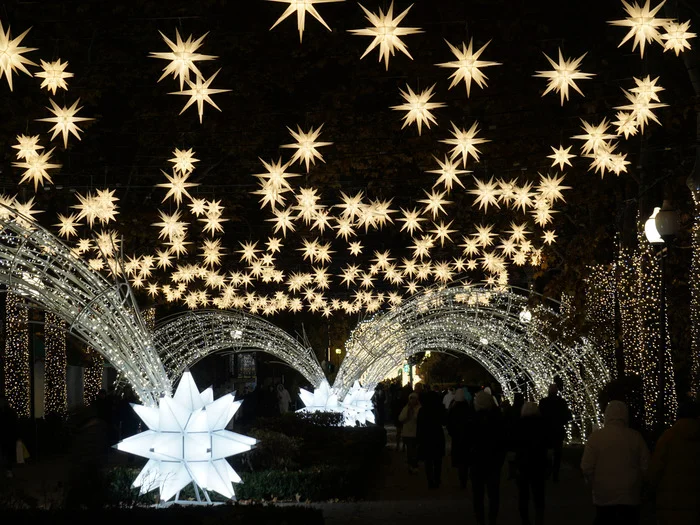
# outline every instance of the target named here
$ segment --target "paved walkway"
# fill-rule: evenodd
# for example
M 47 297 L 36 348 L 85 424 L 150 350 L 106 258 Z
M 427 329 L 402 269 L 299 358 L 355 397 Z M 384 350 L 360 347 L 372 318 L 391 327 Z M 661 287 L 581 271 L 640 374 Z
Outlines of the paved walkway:
M 428 490 L 426 479 L 422 468 L 418 474 L 409 474 L 406 466 L 404 453 L 396 451 L 393 441 L 393 429 L 388 429 L 390 441 L 387 446 L 385 463 L 382 467 L 371 496 L 371 500 L 351 503 L 333 503 L 313 504 L 323 510 L 327 525 L 374 524 L 424 525 L 451 524 L 475 524 L 471 502 L 471 484 L 466 491 L 460 490 L 456 470 L 451 467 L 449 457 L 444 458 L 442 486 L 436 490 Z M 590 499 L 590 494 L 577 467 L 571 464 L 563 464 L 558 484 L 548 481 L 546 492 L 546 508 L 545 523 L 557 525 L 589 525 L 593 523 L 594 511 Z M 519 525 L 520 521 L 517 510 L 517 490 L 514 481 L 506 479 L 506 470 L 504 467 L 501 488 L 501 508 L 498 524 Z M 646 516 L 643 525 L 654 523 L 650 516 Z

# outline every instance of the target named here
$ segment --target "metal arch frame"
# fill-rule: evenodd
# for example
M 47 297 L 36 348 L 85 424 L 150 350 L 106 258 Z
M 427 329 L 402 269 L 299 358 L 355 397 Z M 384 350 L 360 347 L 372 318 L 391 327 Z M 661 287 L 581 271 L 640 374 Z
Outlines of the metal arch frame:
M 154 350 L 150 334 L 144 325 L 130 288 L 117 280 L 111 282 L 91 269 L 54 235 L 31 219 L 20 214 L 15 209 L 4 207 L 9 218 L 0 220 L 0 282 L 38 308 L 54 313 L 68 324 L 70 332 L 92 347 L 111 363 L 123 379 L 128 382 L 145 405 L 155 406 L 160 396 L 171 392 L 171 385 L 162 363 Z
M 235 352 L 251 349 L 256 349 L 273 355 L 301 373 L 315 388 L 320 386 L 325 377 L 315 354 L 311 348 L 302 345 L 285 331 L 264 319 L 242 311 L 199 309 L 176 314 L 163 319 L 156 326 L 153 336 L 155 347 L 164 365 L 169 378 L 174 383 L 186 369 L 208 355 L 220 350 L 231 349 Z
M 346 345 L 346 357 L 341 366 L 334 386 L 342 399 L 355 380 L 360 380 L 365 388 L 372 388 L 408 356 L 425 350 L 459 352 L 473 357 L 502 382 L 506 396 L 520 390 L 529 397 L 542 396 L 555 376 L 559 376 L 565 384 L 564 395 L 571 405 L 575 424 L 584 438 L 593 425 L 601 422 L 597 395 L 604 382 L 609 378 L 608 368 L 587 339 L 579 339 L 569 345 L 550 340 L 546 333 L 551 319 L 559 321 L 563 317 L 555 311 L 556 301 L 549 300 L 549 305 L 541 304 L 531 310 L 533 320 L 525 325 L 519 318 L 520 312 L 528 306 L 529 299 L 519 289 L 509 288 L 499 291 L 481 286 L 456 283 L 448 287 L 434 287 L 387 312 L 380 313 L 359 325 L 353 332 Z M 489 341 L 484 345 L 479 340 L 483 337 Z

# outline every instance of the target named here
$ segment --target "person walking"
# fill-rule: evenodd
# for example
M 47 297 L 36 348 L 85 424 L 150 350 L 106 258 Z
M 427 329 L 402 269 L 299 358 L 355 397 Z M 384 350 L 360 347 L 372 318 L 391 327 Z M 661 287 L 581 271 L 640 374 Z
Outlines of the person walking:
M 277 384 L 277 395 L 279 410 L 280 414 L 284 414 L 288 412 L 292 400 L 289 393 L 282 383 Z
M 409 395 L 407 404 L 402 410 L 399 416 L 399 420 L 402 424 L 402 439 L 406 447 L 407 461 L 410 473 L 415 473 L 418 471 L 418 462 L 416 437 L 417 427 L 417 417 L 421 407 L 418 394 L 414 392 Z
M 586 443 L 581 463 L 581 468 L 585 477 L 592 487 L 593 502 L 596 508 L 595 525 L 633 525 L 639 523 L 642 486 L 642 482 L 649 465 L 649 451 L 640 433 L 628 427 L 629 415 L 627 405 L 620 401 L 611 401 L 606 408 L 604 416 L 604 427 L 593 432 Z
M 547 450 L 548 444 L 548 433 L 546 423 L 542 417 L 537 402 L 525 402 L 521 410 L 521 417 L 514 422 L 512 427 L 513 439 L 513 447 L 515 451 L 515 473 L 518 489 L 518 507 L 522 525 L 530 525 L 529 504 L 531 494 L 534 505 L 536 525 L 542 525 L 544 521 L 545 495 L 545 484 L 548 468 Z
M 474 398 L 474 415 L 473 424 L 471 429 L 472 445 L 469 456 L 473 497 L 473 506 L 477 524 L 481 525 L 485 524 L 485 497 L 488 492 L 489 508 L 488 514 L 490 525 L 495 525 L 498 517 L 500 502 L 500 474 L 505 455 L 503 423 L 501 415 L 492 396 L 483 389 Z
M 441 401 L 442 397 L 437 391 L 425 393 L 425 401 L 421 403 L 421 409 L 417 415 L 416 428 L 416 439 L 418 450 L 418 458 L 423 460 L 429 489 L 437 489 L 441 483 L 442 463 L 445 452 L 445 440 L 443 428 L 444 408 Z
M 450 407 L 455 398 L 455 389 L 451 387 L 450 387 L 447 392 L 442 399 L 442 403 L 445 409 L 445 410 L 449 410 Z
M 452 466 L 457 468 L 459 481 L 461 489 L 466 489 L 467 485 L 469 469 L 469 457 L 471 446 L 471 428 L 473 416 L 473 410 L 470 404 L 465 400 L 464 391 L 460 388 L 455 393 L 455 399 L 447 414 L 447 429 L 451 439 L 451 458 Z
M 548 427 L 550 443 L 549 448 L 553 450 L 552 473 L 552 477 L 555 484 L 559 479 L 559 475 L 563 445 L 566 435 L 565 427 L 572 418 L 572 414 L 565 400 L 558 395 L 558 386 L 554 383 L 549 386 L 548 395 L 540 401 L 539 408 L 542 416 L 546 422 Z
M 652 485 L 656 490 L 656 512 L 659 525 L 696 525 L 700 523 L 700 407 L 691 401 L 679 405 L 677 422 L 661 436 L 653 452 L 649 472 L 649 477 Z

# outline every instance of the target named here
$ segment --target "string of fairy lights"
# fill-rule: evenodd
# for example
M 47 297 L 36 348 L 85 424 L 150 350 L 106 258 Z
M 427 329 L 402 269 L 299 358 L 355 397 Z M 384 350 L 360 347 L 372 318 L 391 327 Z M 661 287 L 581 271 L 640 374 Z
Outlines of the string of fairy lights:
M 21 296 L 8 291 L 5 298 L 5 365 L 4 369 L 5 377 L 5 394 L 11 407 L 16 411 L 18 417 L 29 417 L 31 412 L 30 355 L 29 339 L 28 310 L 24 300 Z
M 44 408 L 46 416 L 66 417 L 67 413 L 67 384 L 66 379 L 67 367 L 65 322 L 56 314 L 48 311 L 45 313 L 44 330 L 44 346 L 45 350 L 44 373 Z
M 692 257 L 691 264 L 689 283 L 691 295 L 690 306 L 691 353 L 691 372 L 690 395 L 694 398 L 700 397 L 700 192 L 696 191 L 691 191 L 694 205 L 694 217 L 691 234 Z
M 104 367 L 104 358 L 91 347 L 87 347 L 85 351 L 85 356 L 88 360 L 89 364 L 83 368 L 83 402 L 85 406 L 90 406 L 97 398 L 99 393 L 102 388 L 102 383 Z
M 615 264 L 608 265 L 597 265 L 589 267 L 589 273 L 586 279 L 585 311 L 588 322 L 594 327 L 590 332 L 589 337 L 595 341 L 600 355 L 604 360 L 613 379 L 617 377 L 617 367 L 615 355 L 616 335 L 615 323 L 616 315 L 616 304 L 617 298 L 616 275 L 617 269 Z

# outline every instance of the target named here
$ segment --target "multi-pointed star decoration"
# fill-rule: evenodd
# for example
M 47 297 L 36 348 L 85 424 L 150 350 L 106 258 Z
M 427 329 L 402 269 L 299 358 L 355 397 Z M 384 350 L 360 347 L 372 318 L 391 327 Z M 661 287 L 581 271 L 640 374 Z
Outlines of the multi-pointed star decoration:
M 58 216 L 59 223 L 58 223 L 53 226 L 59 227 L 59 236 L 69 238 L 72 236 L 77 236 L 77 230 L 76 228 L 79 224 L 77 218 L 75 214 L 71 214 L 68 216 L 59 213 Z
M 199 159 L 194 158 L 195 153 L 192 148 L 185 150 L 176 148 L 173 152 L 174 157 L 167 161 L 173 163 L 173 170 L 178 173 L 185 175 L 190 174 L 194 169 L 194 163 L 199 162 Z
M 62 62 L 59 58 L 56 61 L 50 62 L 41 61 L 41 66 L 43 71 L 35 73 L 35 77 L 43 79 L 40 88 L 46 88 L 55 95 L 58 88 L 63 89 L 67 91 L 68 87 L 65 79 L 73 77 L 73 73 L 67 72 L 64 69 L 68 66 L 68 62 Z
M 18 150 L 16 155 L 19 160 L 26 160 L 37 154 L 39 150 L 44 149 L 44 147 L 39 144 L 40 136 L 38 135 L 33 136 L 19 135 L 15 139 L 19 142 L 11 147 Z
M 420 217 L 420 211 L 414 208 L 413 210 L 407 210 L 401 209 L 404 217 L 397 220 L 404 223 L 401 227 L 400 231 L 406 230 L 411 235 L 413 235 L 414 231 L 422 231 L 422 227 L 419 223 L 427 219 Z
M 439 192 L 433 189 L 430 194 L 425 190 L 423 190 L 427 197 L 426 199 L 416 201 L 426 205 L 424 209 L 426 213 L 432 214 L 431 215 L 434 220 L 441 213 L 446 213 L 446 212 L 443 206 L 444 205 L 453 203 L 444 199 L 446 192 Z
M 10 26 L 6 33 L 0 21 L 0 78 L 5 75 L 11 91 L 13 90 L 12 74 L 18 69 L 31 77 L 31 73 L 26 69 L 25 65 L 33 65 L 37 65 L 22 54 L 36 50 L 36 48 L 30 48 L 19 45 L 29 31 L 28 29 L 14 39 L 11 37 Z
M 434 158 L 439 165 L 441 169 L 426 171 L 429 173 L 433 173 L 441 175 L 433 185 L 434 187 L 442 183 L 448 193 L 453 189 L 453 183 L 457 183 L 460 187 L 465 187 L 457 175 L 469 173 L 469 171 L 459 169 L 457 164 L 451 159 L 445 156 L 444 162 L 434 156 Z
M 202 75 L 194 62 L 203 61 L 216 59 L 218 57 L 196 53 L 201 46 L 206 34 L 194 40 L 192 34 L 184 42 L 176 28 L 176 42 L 174 43 L 161 32 L 159 33 L 170 49 L 170 52 L 151 52 L 148 57 L 168 60 L 171 62 L 163 69 L 163 73 L 159 79 L 158 82 L 170 74 L 179 80 L 180 89 L 182 90 L 186 81 L 190 80 L 190 72 L 194 73 L 198 78 Z
M 29 155 L 23 162 L 13 162 L 12 165 L 25 170 L 19 184 L 21 184 L 27 181 L 33 181 L 36 192 L 40 183 L 43 187 L 44 181 L 51 183 L 53 182 L 47 170 L 60 168 L 62 165 L 49 162 L 54 149 L 39 154 Z
M 453 146 L 450 156 L 452 160 L 461 156 L 464 167 L 470 154 L 474 158 L 475 162 L 479 162 L 479 156 L 480 150 L 475 146 L 484 143 L 491 141 L 487 139 L 477 137 L 478 130 L 478 122 L 474 122 L 469 130 L 461 129 L 457 127 L 454 123 L 451 123 L 453 128 L 450 132 L 453 136 L 453 138 L 442 140 L 440 142 Z
M 672 21 L 665 25 L 666 32 L 661 37 L 664 47 L 664 52 L 671 50 L 675 52 L 677 56 L 686 49 L 691 49 L 691 44 L 687 41 L 696 37 L 696 33 L 689 32 L 690 26 L 690 20 L 683 23 Z
M 645 44 L 654 41 L 662 45 L 662 40 L 658 28 L 664 27 L 670 20 L 662 18 L 656 18 L 656 15 L 665 3 L 665 0 L 651 10 L 650 5 L 650 0 L 647 0 L 643 7 L 636 2 L 632 5 L 623 0 L 622 1 L 625 10 L 628 16 L 622 20 L 609 21 L 608 23 L 616 26 L 629 27 L 629 31 L 618 46 L 620 47 L 631 38 L 634 37 L 633 46 L 633 52 L 639 44 L 641 57 L 644 57 Z
M 476 189 L 469 190 L 469 193 L 476 196 L 475 202 L 479 207 L 480 210 L 487 211 L 489 205 L 497 207 L 500 207 L 498 203 L 501 192 L 499 183 L 494 181 L 493 177 L 490 178 L 488 182 L 480 180 L 475 177 Z
M 119 442 L 116 447 L 122 451 L 145 457 L 148 461 L 132 485 L 139 488 L 142 494 L 159 488 L 161 501 L 167 501 L 176 495 L 191 482 L 201 489 L 214 491 L 228 498 L 235 496 L 232 484 L 242 481 L 225 458 L 248 451 L 256 444 L 256 439 L 225 430 L 226 426 L 243 402 L 234 400 L 233 394 L 227 394 L 214 401 L 211 387 L 200 393 L 189 371 L 184 372 L 174 396 L 162 396 L 157 407 L 131 405 L 149 429 Z
M 561 97 L 561 105 L 563 106 L 564 101 L 569 99 L 569 87 L 571 87 L 583 96 L 583 93 L 576 84 L 576 80 L 590 79 L 594 74 L 580 72 L 578 69 L 582 60 L 586 55 L 586 53 L 576 59 L 564 59 L 560 48 L 559 51 L 559 59 L 557 64 L 546 54 L 544 54 L 554 69 L 550 71 L 537 71 L 536 77 L 544 78 L 548 79 L 548 86 L 541 96 L 544 96 L 551 91 L 559 92 Z
M 474 81 L 478 86 L 482 88 L 486 87 L 486 80 L 488 79 L 480 69 L 483 68 L 502 64 L 489 61 L 479 60 L 481 55 L 490 42 L 485 43 L 478 51 L 473 52 L 473 37 L 469 43 L 468 48 L 463 42 L 461 50 L 447 41 L 446 42 L 455 56 L 456 60 L 436 65 L 445 68 L 454 68 L 455 70 L 450 76 L 452 82 L 448 89 L 450 89 L 464 79 L 468 98 L 470 95 L 471 82 Z
M 196 183 L 186 182 L 189 177 L 189 173 L 182 173 L 174 172 L 172 176 L 161 169 L 162 174 L 168 179 L 167 183 L 156 184 L 156 187 L 168 188 L 168 191 L 162 201 L 163 203 L 171 196 L 178 207 L 182 201 L 183 195 L 189 198 L 190 196 L 186 188 L 199 186 Z
M 370 12 L 364 6 L 360 5 L 372 27 L 361 29 L 350 30 L 351 33 L 361 36 L 371 36 L 375 38 L 369 45 L 361 57 L 363 58 L 376 47 L 379 46 L 379 61 L 384 59 L 386 70 L 388 70 L 390 57 L 394 56 L 396 48 L 410 58 L 413 59 L 406 46 L 401 39 L 402 36 L 421 33 L 423 32 L 420 28 L 410 27 L 400 27 L 399 25 L 411 8 L 412 5 L 394 18 L 393 14 L 394 2 L 392 1 L 385 15 L 380 7 L 378 14 Z
M 315 164 L 315 158 L 325 162 L 322 155 L 317 148 L 332 145 L 332 142 L 321 142 L 317 141 L 323 127 L 322 123 L 316 130 L 312 126 L 308 132 L 303 132 L 301 128 L 297 124 L 297 131 L 287 128 L 292 136 L 297 142 L 292 144 L 281 145 L 282 148 L 295 149 L 292 157 L 288 163 L 293 163 L 297 161 L 306 165 L 307 174 L 311 164 Z
M 300 38 L 300 42 L 302 42 L 305 25 L 306 13 L 308 13 L 323 25 L 329 32 L 331 29 L 322 18 L 314 6 L 314 4 L 329 3 L 335 3 L 345 1 L 343 0 L 266 0 L 274 2 L 290 4 L 274 24 L 269 28 L 271 30 L 287 18 L 291 16 L 296 12 L 297 18 L 297 24 Z
M 445 103 L 430 102 L 436 84 L 424 90 L 418 94 L 414 93 L 410 86 L 407 85 L 408 93 L 400 89 L 400 92 L 405 101 L 402 105 L 392 106 L 391 109 L 401 111 L 406 111 L 406 115 L 403 118 L 404 122 L 402 129 L 411 124 L 416 123 L 419 135 L 421 134 L 423 123 L 429 128 L 431 123 L 438 124 L 430 110 L 438 108 L 445 107 Z
M 599 125 L 593 125 L 582 119 L 582 127 L 585 133 L 581 135 L 572 136 L 572 138 L 585 141 L 581 148 L 584 155 L 591 153 L 595 153 L 598 149 L 605 146 L 608 140 L 615 139 L 616 135 L 607 133 L 609 122 L 604 118 Z
M 190 96 L 191 97 L 180 112 L 181 114 L 189 107 L 196 102 L 197 106 L 200 124 L 202 124 L 204 107 L 204 102 L 206 102 L 218 110 L 222 111 L 212 99 L 210 95 L 232 91 L 229 89 L 219 89 L 209 87 L 220 71 L 220 68 L 209 79 L 204 80 L 203 76 L 198 74 L 194 83 L 187 79 L 185 80 L 189 87 L 189 89 L 169 93 L 169 94 Z
M 551 166 L 553 167 L 559 164 L 559 169 L 562 170 L 564 169 L 564 165 L 572 166 L 572 165 L 569 159 L 576 157 L 576 155 L 568 153 L 570 152 L 572 145 L 565 149 L 561 144 L 559 148 L 555 148 L 550 146 L 553 152 L 552 155 L 547 156 L 547 158 L 553 159 Z
M 51 141 L 59 134 L 61 134 L 64 142 L 64 147 L 67 147 L 67 142 L 69 134 L 73 134 L 78 140 L 82 140 L 78 132 L 84 131 L 75 123 L 93 120 L 92 118 L 80 117 L 76 116 L 78 111 L 83 108 L 78 106 L 80 99 L 78 98 L 71 107 L 59 107 L 51 98 L 50 101 L 52 108 L 48 108 L 55 116 L 36 120 L 40 121 L 53 123 L 54 125 L 51 129 L 52 132 Z

